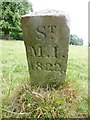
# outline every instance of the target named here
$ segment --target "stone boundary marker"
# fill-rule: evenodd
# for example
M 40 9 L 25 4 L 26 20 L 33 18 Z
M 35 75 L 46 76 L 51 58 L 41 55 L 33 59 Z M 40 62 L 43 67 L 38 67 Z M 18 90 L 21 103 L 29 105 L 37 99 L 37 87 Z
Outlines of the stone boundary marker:
M 24 37 L 24 41 L 26 49 L 26 52 L 29 69 L 31 84 L 33 86 L 37 86 L 46 87 L 47 85 L 50 86 L 55 87 L 59 86 L 65 82 L 66 76 L 67 63 L 68 55 L 69 41 L 70 33 L 67 16 L 63 13 L 55 10 L 44 10 L 42 11 L 33 13 L 22 16 L 21 22 L 22 24 L 22 28 Z

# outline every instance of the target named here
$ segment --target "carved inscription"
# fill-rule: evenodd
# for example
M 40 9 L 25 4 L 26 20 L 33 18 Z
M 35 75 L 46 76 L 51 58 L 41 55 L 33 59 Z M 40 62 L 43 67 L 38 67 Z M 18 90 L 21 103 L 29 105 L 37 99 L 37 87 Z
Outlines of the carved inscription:
M 57 59 L 58 56 L 58 46 L 56 44 L 54 47 L 54 54 Z
M 36 62 L 36 64 L 32 62 L 30 63 L 31 65 L 30 69 L 33 70 L 42 70 L 55 71 L 61 71 L 59 72 L 64 73 L 66 71 L 62 71 L 62 67 L 60 63 L 53 63 L 55 64 L 50 63 L 46 63 L 44 64 L 40 62 Z
M 69 24 L 66 13 L 64 15 L 63 13 L 56 10 L 52 10 L 48 9 L 46 10 L 38 11 L 34 13 L 32 13 L 22 16 L 21 22 L 22 24 L 22 29 L 24 37 L 24 42 L 26 50 L 26 55 L 30 77 L 30 84 L 32 88 L 36 88 L 39 87 L 43 88 L 47 88 L 47 85 L 49 88 L 53 88 L 52 87 L 56 89 L 62 85 L 65 81 L 66 77 L 67 64 L 68 56 L 69 44 L 70 32 L 68 24 Z
M 59 57 L 58 50 L 58 44 L 57 46 L 56 44 L 52 46 L 51 53 L 47 53 L 46 49 L 47 51 L 47 49 L 43 47 L 45 46 L 31 46 L 30 49 L 30 53 L 31 57 L 53 57 L 58 58 Z
M 38 26 L 36 30 L 37 34 L 36 39 L 44 39 L 46 36 L 46 30 L 45 26 Z
M 46 47 L 45 46 L 41 46 L 37 45 L 35 47 L 35 45 L 30 47 L 29 50 L 30 48 L 30 56 L 34 58 L 36 62 L 34 63 L 35 62 L 30 62 L 31 70 L 40 70 L 55 71 L 62 71 L 61 64 L 57 62 L 58 63 L 43 62 L 37 61 L 39 60 L 37 59 L 42 59 L 41 61 L 42 61 L 44 57 L 45 58 L 49 59 L 50 58 L 55 59 L 59 58 L 59 51 L 58 53 L 59 49 L 59 46 L 56 44 L 54 44 L 54 46 L 53 44 L 51 48 L 50 46 L 50 51 L 48 52 Z M 55 33 L 57 28 L 55 25 L 50 25 L 46 26 L 42 25 L 43 26 L 38 26 L 36 29 L 36 40 L 43 40 L 47 39 L 45 40 L 51 39 L 55 39 L 54 36 Z
M 30 48 L 30 52 L 32 57 L 43 57 L 43 47 L 42 46 L 38 46 L 38 48 L 34 47 L 36 46 L 31 46 Z
M 37 70 L 43 70 L 42 65 L 40 62 L 37 62 L 36 67 Z
M 52 57 L 52 59 L 58 59 L 59 58 L 58 49 L 58 45 L 54 44 L 56 45 L 52 46 L 52 51 L 51 49 L 52 52 L 48 54 L 47 51 L 44 50 L 47 50 L 43 47 L 45 46 L 31 46 L 30 49 L 30 53 L 31 57 L 32 57 L 37 60 L 36 61 L 35 63 L 33 62 L 29 63 L 31 64 L 30 67 L 31 65 L 31 70 L 41 70 L 56 71 L 62 71 L 61 67 L 62 67 L 60 63 L 56 62 L 58 63 L 54 63 L 44 62 L 46 61 L 42 62 L 38 61 L 38 59 L 42 59 L 42 60 L 46 58 L 48 59 L 49 59 L 49 57 Z M 45 54 L 46 52 L 47 54 Z M 46 57 L 48 56 L 48 58 Z
M 48 33 L 50 33 L 51 34 L 50 38 L 53 39 L 52 33 L 53 34 L 54 33 L 55 33 L 56 26 L 54 25 L 49 26 L 51 25 L 47 26 L 48 27 L 44 26 L 38 26 L 36 30 L 37 36 L 36 37 L 37 41 L 38 39 L 42 40 L 48 37 L 47 34 Z

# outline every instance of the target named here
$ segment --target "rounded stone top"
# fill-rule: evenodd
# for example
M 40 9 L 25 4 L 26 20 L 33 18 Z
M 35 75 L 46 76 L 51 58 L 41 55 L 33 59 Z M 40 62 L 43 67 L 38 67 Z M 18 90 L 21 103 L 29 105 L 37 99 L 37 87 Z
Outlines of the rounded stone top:
M 63 11 L 56 10 L 52 9 L 45 9 L 40 11 L 34 12 L 32 12 L 28 14 L 22 16 L 22 18 L 27 17 L 32 17 L 37 16 L 41 17 L 42 15 L 42 17 L 47 16 L 64 16 L 67 22 L 68 26 L 70 26 L 69 21 L 70 23 L 70 19 L 68 15 L 69 14 L 67 14 Z
M 47 9 L 39 11 L 35 12 L 32 12 L 28 14 L 22 16 L 22 17 L 35 16 L 66 16 L 66 13 L 65 12 L 52 9 Z

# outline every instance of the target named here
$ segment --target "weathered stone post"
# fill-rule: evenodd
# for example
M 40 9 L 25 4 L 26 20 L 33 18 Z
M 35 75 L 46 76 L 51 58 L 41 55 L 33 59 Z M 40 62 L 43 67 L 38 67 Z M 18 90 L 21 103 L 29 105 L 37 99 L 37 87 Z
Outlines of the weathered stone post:
M 65 82 L 67 65 L 68 54 L 69 42 L 70 31 L 68 25 L 68 21 L 66 15 L 58 11 L 52 10 L 46 10 L 38 12 L 29 14 L 22 16 L 22 21 L 21 19 L 22 24 L 22 28 L 24 36 L 24 41 L 26 49 L 26 52 L 29 69 L 31 84 L 33 86 L 40 86 L 44 87 L 48 85 L 49 86 L 57 87 L 58 86 Z

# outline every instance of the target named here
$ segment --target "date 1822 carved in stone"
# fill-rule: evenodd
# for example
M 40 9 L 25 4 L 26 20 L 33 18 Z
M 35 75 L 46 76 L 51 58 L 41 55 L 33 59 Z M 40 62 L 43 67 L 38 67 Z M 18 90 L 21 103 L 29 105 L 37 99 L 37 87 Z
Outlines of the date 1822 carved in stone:
M 24 37 L 24 41 L 25 45 L 27 58 L 29 70 L 30 78 L 32 87 L 33 86 L 40 86 L 44 87 L 48 85 L 49 86 L 57 87 L 57 86 L 61 85 L 65 82 L 66 76 L 67 63 L 68 55 L 69 41 L 70 31 L 69 29 L 67 16 L 62 12 L 61 12 L 54 10 L 43 10 L 43 11 L 32 13 L 22 16 L 21 22 L 22 24 L 22 28 Z

